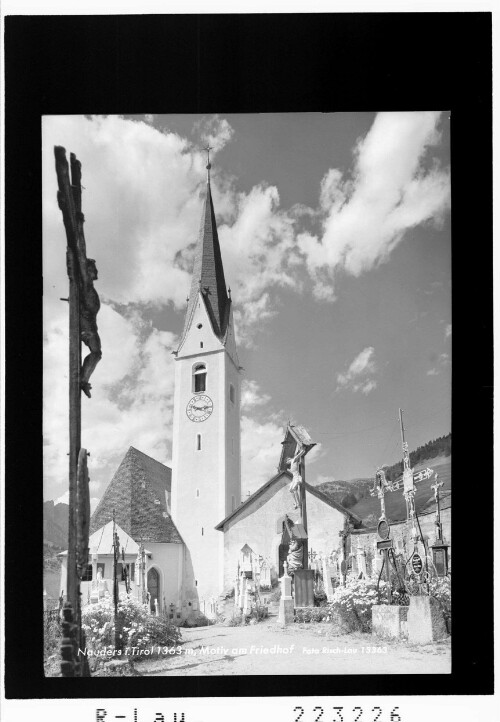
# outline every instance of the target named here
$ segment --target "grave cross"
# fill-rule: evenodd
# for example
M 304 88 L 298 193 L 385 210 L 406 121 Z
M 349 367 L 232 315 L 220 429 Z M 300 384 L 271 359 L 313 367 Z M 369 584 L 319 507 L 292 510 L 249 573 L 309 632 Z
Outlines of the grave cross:
M 349 535 L 349 530 L 347 520 L 344 527 L 338 534 L 341 539 L 341 562 L 340 569 L 342 577 L 342 582 L 344 587 L 346 585 L 347 567 L 347 552 L 346 548 L 347 544 L 347 539 Z
M 419 537 L 416 525 L 415 504 L 415 484 L 431 477 L 435 470 L 428 467 L 419 471 L 414 471 L 410 466 L 410 460 L 408 444 L 405 439 L 402 413 L 402 409 L 399 409 L 399 413 L 403 454 L 403 476 L 391 482 L 386 481 L 384 470 L 377 468 L 374 487 L 370 491 L 371 496 L 377 495 L 380 499 L 382 515 L 381 519 L 385 517 L 385 502 L 384 495 L 386 493 L 398 490 L 403 484 L 403 490 L 406 503 L 406 515 L 412 526 L 412 536 L 415 540 Z
M 434 494 L 436 502 L 436 519 L 435 523 L 436 529 L 436 535 L 438 540 L 442 540 L 442 529 L 440 517 L 440 506 L 439 502 L 440 500 L 439 489 L 443 486 L 443 482 L 438 480 L 438 475 L 436 472 L 435 477 L 435 484 L 430 486 L 434 490 Z
M 386 520 L 385 497 L 385 493 L 393 490 L 391 486 L 388 482 L 386 478 L 385 473 L 383 469 L 377 469 L 375 476 L 375 484 L 373 488 L 370 492 L 372 496 L 377 495 L 380 501 L 381 509 L 381 516 L 379 521 Z

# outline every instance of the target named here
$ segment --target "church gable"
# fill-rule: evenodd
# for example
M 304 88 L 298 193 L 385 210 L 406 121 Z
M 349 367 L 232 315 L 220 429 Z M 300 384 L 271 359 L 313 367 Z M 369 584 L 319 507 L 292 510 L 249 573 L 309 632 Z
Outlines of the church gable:
M 130 447 L 92 516 L 90 526 L 91 533 L 104 526 L 112 519 L 114 509 L 116 523 L 120 525 L 125 532 L 137 541 L 141 539 L 145 542 L 159 542 L 182 543 L 180 536 L 167 510 L 166 496 L 169 492 L 171 470 L 134 448 Z
M 233 361 L 237 368 L 239 365 L 239 361 L 238 357 L 235 337 L 233 317 L 232 304 L 230 304 L 227 309 L 228 317 L 226 332 L 224 339 L 224 345 L 229 355 Z
M 263 506 L 287 484 L 291 482 L 291 475 L 287 472 L 280 472 L 258 489 L 251 495 L 236 509 L 217 525 L 216 529 L 220 531 L 226 531 L 237 522 L 241 521 L 254 513 Z
M 224 547 L 225 555 L 224 578 L 225 587 L 229 587 L 235 576 L 241 551 L 245 544 L 251 548 L 254 554 L 263 558 L 271 570 L 271 574 L 275 577 L 279 576 L 282 562 L 281 549 L 283 545 L 283 522 L 286 515 L 293 524 L 303 529 L 300 517 L 300 510 L 294 508 L 293 497 L 289 490 L 292 474 L 286 472 L 280 472 L 249 497 L 241 506 L 223 520 L 216 528 L 224 533 Z M 305 487 L 307 506 L 307 536 L 309 548 L 327 555 L 338 549 L 341 539 L 340 533 L 345 529 L 346 520 L 356 525 L 357 517 L 341 506 L 334 503 L 327 497 L 306 483 Z
M 199 291 L 197 294 L 197 302 L 192 305 L 190 317 L 187 319 L 186 326 L 181 342 L 177 351 L 177 357 L 201 354 L 222 349 L 223 345 L 221 341 L 214 330 L 212 319 L 210 317 L 204 295 Z
M 249 497 L 235 510 L 217 525 L 215 529 L 225 532 L 233 526 L 254 514 L 274 497 L 291 482 L 292 476 L 288 471 L 280 471 Z M 315 488 L 306 483 L 307 503 L 311 501 L 320 508 L 324 505 L 339 512 L 350 520 L 353 525 L 360 526 L 362 521 L 358 516 L 322 493 Z M 283 508 L 283 514 L 287 513 L 294 520 L 298 519 L 298 511 L 293 509 L 292 496 L 286 488 L 286 493 L 282 492 L 279 499 L 275 500 L 271 506 L 278 508 Z

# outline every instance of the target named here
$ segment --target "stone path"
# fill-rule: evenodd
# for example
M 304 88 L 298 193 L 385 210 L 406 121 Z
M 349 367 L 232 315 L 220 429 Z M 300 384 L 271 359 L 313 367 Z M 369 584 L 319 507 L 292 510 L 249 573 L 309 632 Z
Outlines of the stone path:
M 370 634 L 353 634 L 334 636 L 328 624 L 295 624 L 282 629 L 272 619 L 258 624 L 241 627 L 214 626 L 182 630 L 184 643 L 179 647 L 182 653 L 136 664 L 137 672 L 146 676 L 262 675 L 329 674 L 446 674 L 451 672 L 451 640 L 423 646 L 375 641 Z

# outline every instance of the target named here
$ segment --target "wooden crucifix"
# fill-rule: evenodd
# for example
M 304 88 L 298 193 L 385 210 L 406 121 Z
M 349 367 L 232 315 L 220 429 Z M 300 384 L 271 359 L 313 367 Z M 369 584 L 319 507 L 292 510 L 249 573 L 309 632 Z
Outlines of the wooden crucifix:
M 443 482 L 438 480 L 438 475 L 436 472 L 435 477 L 435 484 L 431 485 L 431 489 L 433 489 L 436 503 L 436 518 L 435 522 L 436 530 L 436 538 L 440 543 L 442 540 L 442 528 L 440 516 L 440 498 L 439 489 L 443 486 Z
M 88 530 L 90 511 L 88 503 L 88 477 L 85 464 L 81 457 L 81 390 L 90 397 L 90 377 L 101 357 L 101 342 L 97 331 L 96 316 L 100 306 L 99 297 L 93 286 L 97 276 L 95 261 L 87 258 L 85 237 L 83 232 L 84 216 L 81 210 L 81 164 L 73 153 L 70 154 L 70 169 L 66 156 L 66 149 L 55 145 L 54 150 L 58 188 L 57 199 L 63 218 L 67 241 L 66 255 L 69 284 L 69 308 L 69 500 L 67 595 L 76 627 L 79 645 L 81 641 L 80 597 L 80 584 L 81 570 L 87 563 L 82 557 L 82 550 Z M 89 347 L 89 353 L 82 364 L 81 341 Z
M 292 481 L 289 488 L 294 500 L 294 505 L 299 511 L 299 523 L 303 527 L 305 534 L 305 538 L 302 545 L 303 551 L 303 569 L 309 569 L 307 529 L 307 512 L 305 478 L 305 457 L 310 450 L 316 445 L 312 440 L 307 431 L 302 426 L 292 425 L 289 421 L 287 428 L 284 444 L 290 435 L 295 443 L 295 450 L 293 456 L 289 457 L 285 460 L 290 466 L 290 471 L 292 474 Z

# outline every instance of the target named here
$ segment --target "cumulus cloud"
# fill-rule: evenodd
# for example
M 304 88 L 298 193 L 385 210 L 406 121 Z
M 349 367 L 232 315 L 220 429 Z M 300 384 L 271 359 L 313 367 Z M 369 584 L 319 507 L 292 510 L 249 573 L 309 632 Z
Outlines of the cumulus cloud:
M 277 299 L 271 290 L 280 287 L 300 288 L 296 273 L 289 269 L 288 262 L 294 251 L 294 221 L 285 213 L 279 210 L 279 194 L 276 187 L 261 184 L 252 188 L 248 194 L 239 193 L 233 196 L 232 214 L 236 219 L 231 225 L 224 223 L 219 226 L 218 233 L 224 252 L 224 264 L 227 277 L 231 279 L 234 300 L 236 305 L 235 314 L 239 344 L 251 345 L 255 327 L 276 314 Z
M 272 398 L 267 394 L 262 394 L 258 385 L 255 381 L 244 379 L 241 388 L 241 408 L 243 411 L 264 405 Z
M 367 395 L 373 390 L 377 387 L 377 382 L 372 379 L 369 380 L 362 383 L 353 385 L 353 392 L 361 391 L 363 394 Z
M 366 395 L 376 388 L 377 384 L 375 380 L 369 377 L 376 372 L 376 364 L 374 358 L 374 347 L 366 347 L 354 359 L 345 373 L 341 373 L 337 374 L 337 390 L 347 388 L 351 389 L 355 392 L 360 391 Z
M 62 144 L 82 161 L 83 204 L 88 255 L 96 258 L 99 272 L 98 290 L 102 298 L 116 304 L 137 304 L 157 308 L 170 305 L 179 310 L 183 309 L 190 286 L 193 256 L 198 236 L 206 175 L 206 156 L 203 150 L 172 132 L 162 132 L 145 122 L 113 116 L 100 117 L 60 116 L 43 118 L 43 141 L 44 289 L 46 303 L 57 301 L 65 292 L 65 234 L 56 200 L 57 184 L 54 169 L 53 146 Z M 232 288 L 241 344 L 251 345 L 256 326 L 276 313 L 276 299 L 271 290 L 283 286 L 300 289 L 294 234 L 295 219 L 279 209 L 280 200 L 277 188 L 260 182 L 247 193 L 237 192 L 234 179 L 213 168 L 212 186 L 226 278 Z M 202 138 L 213 146 L 215 155 L 232 138 L 233 130 L 225 119 L 215 116 L 201 122 Z
M 248 490 L 251 494 L 264 483 L 276 474 L 282 448 L 281 443 L 284 438 L 284 426 L 273 419 L 266 422 L 259 421 L 249 416 L 243 415 L 241 421 L 241 445 L 242 501 L 246 498 Z
M 89 470 L 93 493 L 100 494 L 113 475 L 128 447 L 132 445 L 164 463 L 169 463 L 173 398 L 173 359 L 171 352 L 176 346 L 176 338 L 173 333 L 159 331 L 146 324 L 135 313 L 126 318 L 104 303 L 98 318 L 103 350 L 103 357 L 92 377 L 92 399 L 82 398 L 82 445 L 90 451 Z M 49 491 L 49 497 L 67 487 L 68 469 L 68 424 L 67 309 L 45 321 L 44 386 L 44 487 Z
M 433 367 L 427 371 L 427 375 L 431 376 L 435 376 L 439 374 L 442 369 L 451 366 L 451 361 L 449 353 L 441 353 L 437 358 L 438 365 Z
M 212 156 L 222 149 L 233 137 L 234 130 L 226 119 L 222 118 L 217 114 L 210 117 L 206 117 L 194 124 L 194 130 L 200 135 L 202 142 L 205 146 L 209 145 L 212 149 Z
M 445 328 L 445 340 L 452 336 L 452 326 L 451 324 L 447 324 Z
M 426 222 L 439 223 L 450 204 L 450 173 L 436 163 L 428 164 L 428 150 L 439 142 L 439 112 L 410 112 L 406 113 L 379 113 L 366 137 L 359 140 L 354 151 L 355 162 L 351 175 L 332 168 L 325 174 L 320 187 L 319 211 L 322 226 L 320 235 L 304 232 L 298 234 L 298 242 L 314 284 L 314 293 L 318 298 L 334 300 L 333 280 L 340 269 L 355 277 L 386 260 L 409 229 Z

